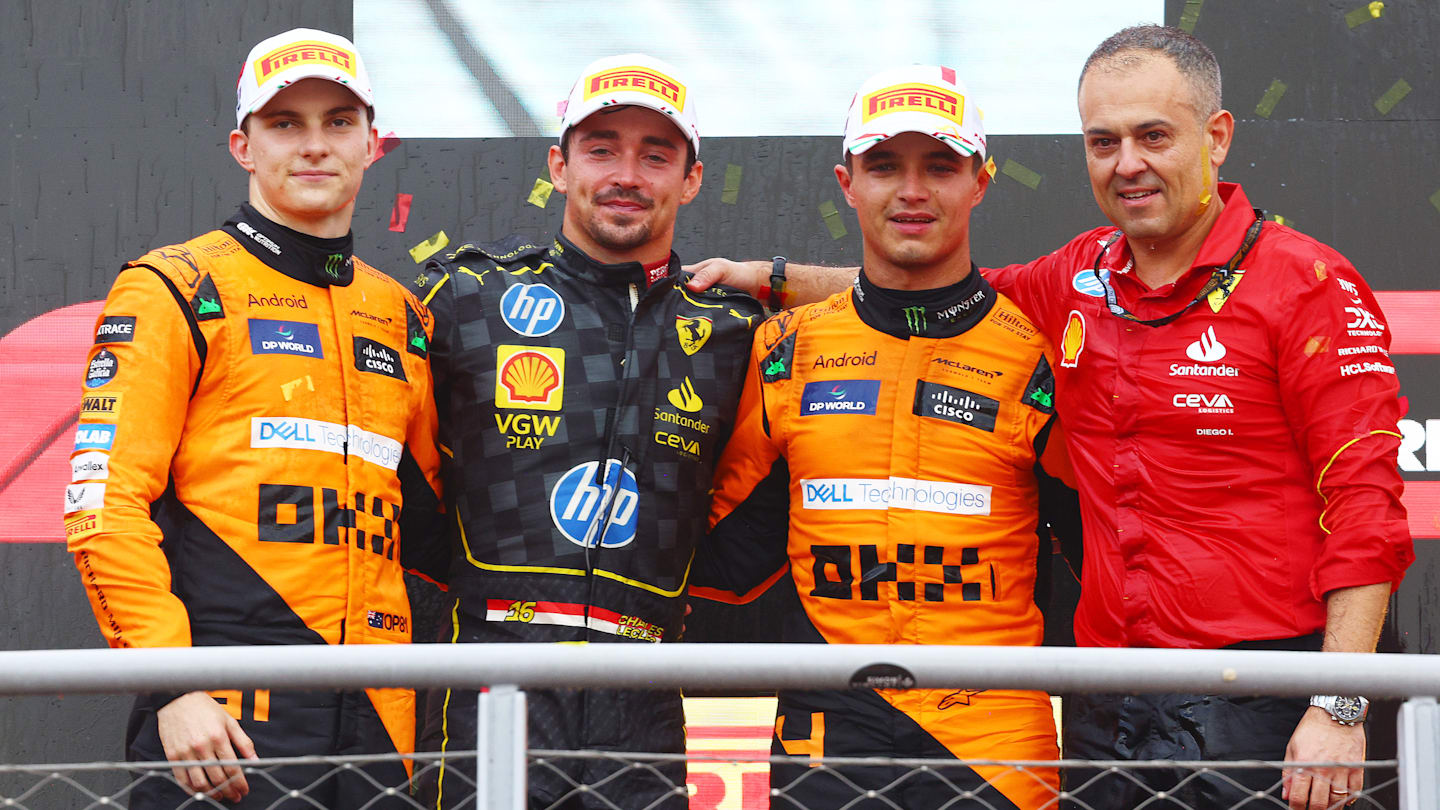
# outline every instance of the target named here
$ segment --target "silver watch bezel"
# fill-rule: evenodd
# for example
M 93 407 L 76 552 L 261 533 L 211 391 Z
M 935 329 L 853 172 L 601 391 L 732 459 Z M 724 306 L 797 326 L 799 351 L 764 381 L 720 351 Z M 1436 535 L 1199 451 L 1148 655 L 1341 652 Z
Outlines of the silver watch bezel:
M 1324 709 L 1336 723 L 1348 726 L 1354 726 L 1364 722 L 1368 715 L 1369 702 L 1365 697 L 1356 695 L 1315 695 L 1310 700 L 1310 705 Z

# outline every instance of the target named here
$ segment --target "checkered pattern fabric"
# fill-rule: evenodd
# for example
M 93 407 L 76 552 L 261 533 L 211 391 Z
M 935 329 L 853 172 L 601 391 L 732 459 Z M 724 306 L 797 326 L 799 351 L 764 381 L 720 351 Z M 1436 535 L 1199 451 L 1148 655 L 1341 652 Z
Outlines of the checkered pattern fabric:
M 450 593 L 459 595 L 463 617 L 502 622 L 490 609 L 498 602 L 586 605 L 615 612 L 622 627 L 631 619 L 662 630 L 666 641 L 679 632 L 685 576 L 695 543 L 706 529 L 712 468 L 731 426 L 745 368 L 752 327 L 760 322 L 761 306 L 748 296 L 718 288 L 699 295 L 682 288 L 678 260 L 672 255 L 669 275 L 648 287 L 640 264 L 599 265 L 561 237 L 547 248 L 511 241 L 462 249 L 427 266 L 420 289 L 438 320 L 431 352 L 441 404 L 442 441 L 453 453 L 446 488 L 459 524 Z M 619 639 L 582 622 L 573 637 L 602 641 Z M 565 607 L 542 608 L 538 621 L 564 622 Z M 554 390 L 545 389 L 555 370 L 562 376 Z M 514 358 L 525 352 L 544 354 L 521 363 Z M 601 577 L 554 572 L 600 571 Z

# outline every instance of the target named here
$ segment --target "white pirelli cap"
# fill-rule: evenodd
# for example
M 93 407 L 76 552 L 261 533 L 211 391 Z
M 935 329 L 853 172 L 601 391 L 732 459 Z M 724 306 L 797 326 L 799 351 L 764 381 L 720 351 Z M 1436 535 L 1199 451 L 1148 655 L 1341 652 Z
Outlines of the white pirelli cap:
M 864 82 L 852 100 L 845 126 L 843 148 L 846 154 L 860 154 L 886 139 L 905 132 L 918 132 L 942 141 L 962 156 L 978 155 L 983 160 L 986 155 L 986 137 L 978 108 L 953 69 L 940 66 L 907 66 L 877 73 Z
M 238 128 L 247 116 L 260 110 L 281 90 L 303 79 L 312 78 L 326 79 L 342 85 L 353 92 L 366 107 L 373 107 L 374 101 L 370 79 L 358 52 L 353 43 L 344 37 L 315 29 L 297 28 L 263 40 L 253 48 L 242 67 L 237 86 L 236 122 Z
M 638 52 L 601 58 L 585 67 L 571 90 L 562 113 L 560 139 L 573 126 L 601 109 L 628 105 L 645 107 L 667 115 L 682 132 L 698 156 L 700 139 L 694 101 L 687 84 L 681 80 L 673 66 L 659 59 Z

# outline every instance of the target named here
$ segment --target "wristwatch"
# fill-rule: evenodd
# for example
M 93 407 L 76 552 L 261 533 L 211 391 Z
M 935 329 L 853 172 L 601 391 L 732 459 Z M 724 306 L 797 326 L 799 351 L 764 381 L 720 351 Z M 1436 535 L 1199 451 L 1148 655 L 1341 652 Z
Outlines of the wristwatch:
M 1348 726 L 1354 726 L 1364 721 L 1368 714 L 1369 702 L 1365 697 L 1357 696 L 1315 695 L 1310 698 L 1309 705 L 1324 709 L 1337 723 Z
M 785 283 L 785 271 L 787 260 L 785 256 L 774 256 L 772 260 L 772 272 L 770 276 L 769 308 L 774 312 L 778 312 L 784 308 L 782 296 Z

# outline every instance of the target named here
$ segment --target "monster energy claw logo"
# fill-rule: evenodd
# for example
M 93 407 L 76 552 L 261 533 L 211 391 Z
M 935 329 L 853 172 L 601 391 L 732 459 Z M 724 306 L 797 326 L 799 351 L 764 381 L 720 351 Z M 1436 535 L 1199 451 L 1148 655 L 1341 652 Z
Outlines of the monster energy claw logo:
M 902 309 L 906 322 L 907 327 L 912 334 L 921 334 L 926 328 L 926 308 L 923 306 L 910 306 Z
M 339 279 L 340 271 L 340 265 L 344 257 L 343 254 L 336 253 L 330 254 L 326 257 L 324 270 L 330 277 Z

